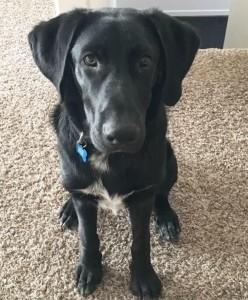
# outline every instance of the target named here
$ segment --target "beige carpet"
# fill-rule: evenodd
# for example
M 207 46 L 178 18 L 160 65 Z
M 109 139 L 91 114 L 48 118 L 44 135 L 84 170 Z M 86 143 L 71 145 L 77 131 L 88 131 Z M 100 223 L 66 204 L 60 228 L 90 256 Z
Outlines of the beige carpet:
M 248 299 L 248 194 L 247 186 L 248 158 L 248 51 L 242 50 L 231 51 L 209 50 L 200 52 L 190 73 L 184 83 L 184 92 L 181 103 L 170 111 L 170 138 L 174 146 L 178 159 L 180 172 L 178 181 L 171 196 L 173 204 L 179 214 L 183 229 L 180 243 L 176 245 L 160 242 L 155 234 L 152 225 L 152 258 L 155 268 L 163 282 L 163 292 L 162 299 L 175 300 L 205 300 L 209 299 L 238 300 Z M 0 74 L 0 191 L 0 300 L 7 300 L 75 300 L 81 299 L 74 288 L 73 273 L 78 257 L 78 242 L 77 233 L 61 232 L 56 216 L 58 210 L 66 196 L 58 178 L 58 163 L 53 132 L 48 124 L 49 114 L 56 100 L 56 93 L 53 87 L 38 71 L 33 62 L 27 45 L 26 34 L 37 21 L 53 16 L 54 9 L 51 1 L 42 1 L 4 0 L 0 2 L 1 19 Z M 90 299 L 134 299 L 128 290 L 129 277 L 128 266 L 129 259 L 130 233 L 126 211 L 116 217 L 104 212 L 100 212 L 99 226 L 105 271 L 103 283 Z

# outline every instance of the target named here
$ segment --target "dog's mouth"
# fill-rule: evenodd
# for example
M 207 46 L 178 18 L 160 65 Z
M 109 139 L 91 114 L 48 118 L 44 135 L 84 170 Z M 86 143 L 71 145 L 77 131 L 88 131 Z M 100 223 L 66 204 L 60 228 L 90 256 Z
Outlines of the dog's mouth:
M 91 140 L 92 143 L 96 150 L 104 154 L 108 155 L 116 153 L 121 153 L 134 154 L 140 151 L 144 143 L 144 139 L 141 135 L 137 140 L 131 142 L 121 143 L 107 143 L 101 140 L 98 135 L 92 135 Z

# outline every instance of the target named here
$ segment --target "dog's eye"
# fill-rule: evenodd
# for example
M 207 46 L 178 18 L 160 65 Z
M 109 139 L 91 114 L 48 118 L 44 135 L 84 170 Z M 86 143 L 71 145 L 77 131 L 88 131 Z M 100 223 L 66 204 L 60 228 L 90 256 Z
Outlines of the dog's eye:
M 144 69 L 149 68 L 152 62 L 151 58 L 149 56 L 145 56 L 141 58 L 138 62 L 138 66 L 140 69 Z
M 98 62 L 96 56 L 93 55 L 93 54 L 89 54 L 83 57 L 83 63 L 88 66 L 91 67 L 97 67 Z

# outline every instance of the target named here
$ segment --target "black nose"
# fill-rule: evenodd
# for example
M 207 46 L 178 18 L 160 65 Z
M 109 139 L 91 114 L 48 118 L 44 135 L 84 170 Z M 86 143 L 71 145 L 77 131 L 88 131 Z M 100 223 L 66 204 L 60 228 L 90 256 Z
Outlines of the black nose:
M 135 125 L 116 126 L 116 125 L 109 123 L 105 123 L 103 126 L 103 134 L 105 141 L 109 144 L 118 146 L 119 145 L 135 143 L 138 140 L 140 131 L 138 127 Z

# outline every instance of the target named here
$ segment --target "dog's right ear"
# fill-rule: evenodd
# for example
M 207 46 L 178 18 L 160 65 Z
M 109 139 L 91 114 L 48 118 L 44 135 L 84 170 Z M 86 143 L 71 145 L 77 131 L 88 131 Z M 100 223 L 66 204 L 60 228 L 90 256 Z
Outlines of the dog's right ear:
M 71 12 L 62 14 L 46 22 L 42 22 L 33 28 L 33 29 L 28 35 L 28 39 L 35 63 L 36 63 L 42 73 L 49 79 L 50 79 L 60 93 L 61 83 L 63 78 L 68 56 L 72 43 L 73 39 L 78 28 L 82 26 L 86 21 L 86 17 L 90 11 L 81 9 L 72 11 Z
M 199 46 L 199 38 L 193 29 L 188 25 L 158 10 L 151 9 L 153 10 L 145 10 L 144 14 L 149 20 L 153 26 L 161 44 L 162 64 L 162 70 L 160 77 L 160 86 L 157 90 L 158 95 L 166 105 L 170 106 L 175 105 L 181 96 L 182 88 L 182 82 L 193 62 Z

